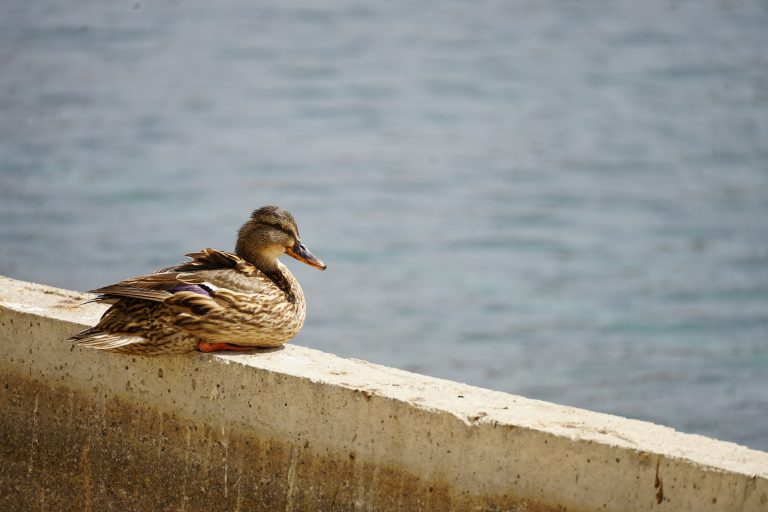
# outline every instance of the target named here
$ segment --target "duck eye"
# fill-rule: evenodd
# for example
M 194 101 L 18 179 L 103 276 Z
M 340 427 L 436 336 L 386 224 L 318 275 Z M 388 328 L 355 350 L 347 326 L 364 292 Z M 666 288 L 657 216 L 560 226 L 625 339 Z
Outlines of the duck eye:
M 290 230 L 283 226 L 279 224 L 268 224 L 276 230 L 280 232 L 294 240 L 297 238 Z

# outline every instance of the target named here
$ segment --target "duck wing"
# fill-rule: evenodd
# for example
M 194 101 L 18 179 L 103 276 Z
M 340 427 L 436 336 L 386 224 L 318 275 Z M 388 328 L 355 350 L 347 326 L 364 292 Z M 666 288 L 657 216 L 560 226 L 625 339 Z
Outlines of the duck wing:
M 92 301 L 105 302 L 114 302 L 122 298 L 132 298 L 158 302 L 163 302 L 175 293 L 186 291 L 210 296 L 213 290 L 223 287 L 253 286 L 254 282 L 246 278 L 260 272 L 252 265 L 233 253 L 207 248 L 199 252 L 187 254 L 193 260 L 178 265 L 162 269 L 151 274 L 126 279 L 117 283 L 90 291 L 100 295 Z

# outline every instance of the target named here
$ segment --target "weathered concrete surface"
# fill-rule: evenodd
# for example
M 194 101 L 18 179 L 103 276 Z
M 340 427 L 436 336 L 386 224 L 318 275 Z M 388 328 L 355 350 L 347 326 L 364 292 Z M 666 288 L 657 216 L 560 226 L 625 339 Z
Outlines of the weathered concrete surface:
M 309 510 L 764 511 L 768 510 L 768 454 L 647 423 L 547 403 L 432 378 L 297 347 L 250 355 L 189 355 L 160 358 L 141 358 L 71 347 L 64 338 L 96 320 L 104 307 L 81 304 L 85 295 L 0 277 L 0 404 L 0 510 Z

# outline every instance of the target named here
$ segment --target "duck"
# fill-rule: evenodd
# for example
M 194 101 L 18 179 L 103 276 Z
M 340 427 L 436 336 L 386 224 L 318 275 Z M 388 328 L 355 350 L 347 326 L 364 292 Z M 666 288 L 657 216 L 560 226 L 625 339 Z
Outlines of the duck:
M 286 254 L 317 269 L 326 270 L 326 265 L 309 250 L 301 240 L 296 222 L 290 212 L 278 206 L 264 206 L 255 210 L 239 230 L 234 253 L 208 248 L 187 255 L 191 260 L 153 273 L 131 278 L 90 291 L 99 295 L 91 301 L 111 304 L 96 325 L 72 336 L 69 340 L 79 346 L 108 351 L 150 356 L 190 352 L 243 351 L 280 347 L 296 335 L 304 324 L 306 313 L 305 297 L 298 281 L 278 257 Z

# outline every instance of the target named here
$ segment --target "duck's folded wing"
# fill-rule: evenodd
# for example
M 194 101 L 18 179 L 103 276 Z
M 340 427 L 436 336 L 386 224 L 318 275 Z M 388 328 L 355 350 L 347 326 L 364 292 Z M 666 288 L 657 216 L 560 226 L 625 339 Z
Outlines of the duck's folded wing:
M 204 270 L 234 269 L 247 274 L 252 273 L 255 269 L 255 267 L 238 256 L 232 253 L 207 248 L 197 252 L 185 254 L 193 260 L 178 265 L 161 270 L 160 272 L 186 272 Z
M 90 291 L 100 295 L 93 301 L 106 302 L 113 302 L 120 298 L 133 298 L 159 302 L 165 300 L 178 291 L 191 291 L 202 294 L 208 294 L 219 286 L 217 278 L 222 270 L 246 277 L 257 271 L 254 266 L 231 253 L 208 248 L 199 252 L 187 254 L 193 260 L 175 266 L 166 268 L 151 274 L 130 278 L 117 283 Z
M 128 298 L 144 299 L 145 300 L 162 302 L 173 294 L 169 291 L 160 289 L 143 288 L 132 286 L 123 285 L 119 283 L 89 291 L 100 295 L 93 301 L 109 301 L 109 299 L 115 299 L 123 297 Z

